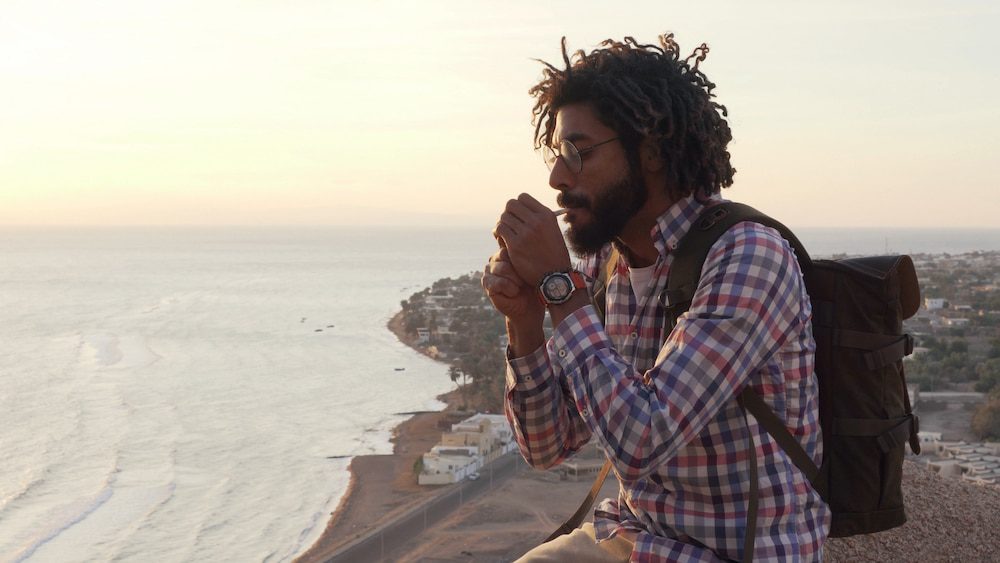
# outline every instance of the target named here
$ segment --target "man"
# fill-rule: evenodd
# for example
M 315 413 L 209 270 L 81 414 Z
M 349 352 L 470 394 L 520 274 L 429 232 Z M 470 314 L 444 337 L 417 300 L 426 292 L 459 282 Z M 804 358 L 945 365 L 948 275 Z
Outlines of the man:
M 495 308 L 505 315 L 509 341 L 505 407 L 523 456 L 535 468 L 553 467 L 593 438 L 609 459 L 621 484 L 619 499 L 600 502 L 593 523 L 527 553 L 523 561 L 742 561 L 746 533 L 755 533 L 755 560 L 819 561 L 830 518 L 828 508 L 780 448 L 737 403 L 736 396 L 749 384 L 771 406 L 817 464 L 821 458 L 810 305 L 793 251 L 776 231 L 751 222 L 739 223 L 724 234 L 709 251 L 691 307 L 672 329 L 664 326 L 665 311 L 658 298 L 666 286 L 675 247 L 704 207 L 719 202 L 719 190 L 732 184 L 733 172 L 726 147 L 731 138 L 724 107 L 713 102 L 713 85 L 697 67 L 709 50 L 704 44 L 683 60 L 671 34 L 652 45 L 606 40 L 600 49 L 568 55 L 563 40 L 564 69 L 547 64 L 542 81 L 533 88 L 536 147 L 546 150 L 551 184 L 565 213 L 568 243 L 583 259 L 574 271 L 555 213 L 525 193 L 508 203 L 494 230 L 501 247 L 486 266 L 482 283 Z M 590 287 L 614 246 L 621 255 L 607 286 L 605 323 L 591 304 Z M 747 530 L 749 483 L 748 445 L 752 435 L 757 447 L 759 504 L 755 530 Z M 555 331 L 546 343 L 543 326 L 547 309 Z

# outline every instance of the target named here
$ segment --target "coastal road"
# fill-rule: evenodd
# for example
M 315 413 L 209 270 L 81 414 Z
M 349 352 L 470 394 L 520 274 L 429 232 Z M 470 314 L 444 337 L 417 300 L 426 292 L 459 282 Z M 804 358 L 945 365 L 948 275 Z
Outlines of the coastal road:
M 466 502 L 500 486 L 517 472 L 528 468 L 518 453 L 514 452 L 503 456 L 489 464 L 480 471 L 480 478 L 475 481 L 464 481 L 454 485 L 450 485 L 451 489 L 419 505 L 364 537 L 359 539 L 334 553 L 324 561 L 328 563 L 350 563 L 383 561 L 388 554 L 413 542 L 419 534 L 445 517 Z

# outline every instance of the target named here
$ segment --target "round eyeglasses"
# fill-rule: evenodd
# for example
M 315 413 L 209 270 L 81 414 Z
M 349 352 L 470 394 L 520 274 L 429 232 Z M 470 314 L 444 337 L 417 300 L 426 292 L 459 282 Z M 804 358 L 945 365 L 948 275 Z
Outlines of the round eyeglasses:
M 575 174 L 581 173 L 583 164 L 583 156 L 600 146 L 618 140 L 617 136 L 615 137 L 592 145 L 582 149 L 578 149 L 570 140 L 561 140 L 557 147 L 546 146 L 543 150 L 543 158 L 549 170 L 553 169 L 557 160 L 561 158 L 569 170 Z

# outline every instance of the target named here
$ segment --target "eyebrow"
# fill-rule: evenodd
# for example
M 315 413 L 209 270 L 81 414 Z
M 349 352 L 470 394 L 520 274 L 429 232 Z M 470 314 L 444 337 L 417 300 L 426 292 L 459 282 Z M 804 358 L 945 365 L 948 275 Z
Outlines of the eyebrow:
M 572 132 L 564 136 L 559 139 L 560 142 L 564 140 L 571 142 L 575 144 L 578 142 L 576 141 L 591 139 L 589 135 L 579 132 Z

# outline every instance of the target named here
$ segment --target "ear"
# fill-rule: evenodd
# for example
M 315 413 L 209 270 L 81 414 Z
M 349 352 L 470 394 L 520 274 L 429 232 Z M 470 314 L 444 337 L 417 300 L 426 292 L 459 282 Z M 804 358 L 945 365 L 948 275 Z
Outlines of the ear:
M 660 147 L 652 138 L 646 137 L 640 144 L 639 150 L 640 154 L 640 163 L 644 172 L 655 173 L 659 172 L 664 168 L 665 164 L 664 160 L 661 155 Z

